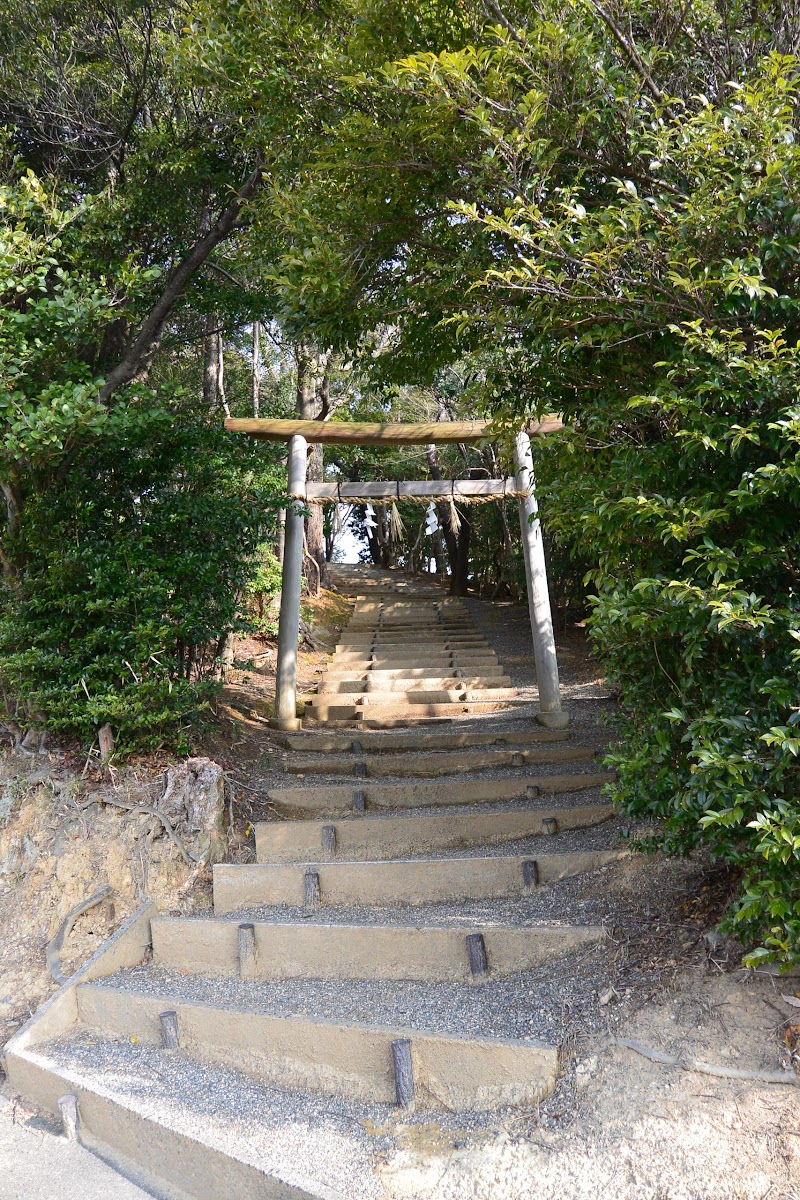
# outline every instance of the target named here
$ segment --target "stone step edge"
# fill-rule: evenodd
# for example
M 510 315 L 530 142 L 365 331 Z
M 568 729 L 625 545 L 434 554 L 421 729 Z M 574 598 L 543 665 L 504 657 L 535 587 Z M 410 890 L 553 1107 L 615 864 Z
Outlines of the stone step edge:
M 160 1013 L 175 1012 L 180 1052 L 222 1066 L 230 1066 L 282 1088 L 340 1096 L 350 1100 L 395 1104 L 396 1082 L 393 1067 L 393 1043 L 405 1041 L 411 1058 L 415 1108 L 458 1111 L 485 1111 L 508 1105 L 535 1105 L 554 1089 L 558 1068 L 558 1048 L 538 1041 L 458 1036 L 415 1028 L 381 1026 L 364 1022 L 346 1023 L 295 1014 L 287 1015 L 238 1006 L 231 1009 L 171 995 L 168 990 L 157 996 L 115 989 L 112 984 L 96 983 L 81 986 L 78 991 L 78 1015 L 84 1025 L 115 1037 L 136 1038 L 145 1044 L 161 1046 Z
M 332 665 L 325 668 L 319 675 L 319 679 L 326 682 L 367 681 L 382 683 L 398 679 L 417 680 L 425 680 L 432 676 L 441 679 L 452 680 L 465 677 L 461 668 L 450 665 L 435 667 L 403 666 L 385 669 L 381 668 L 376 669 L 369 664 L 360 666 L 336 668 Z M 505 677 L 505 671 L 500 663 L 480 665 L 480 678 L 495 679 Z M 454 674 L 461 670 L 461 675 Z
M 459 813 L 456 820 L 451 814 L 421 815 L 412 810 L 402 815 L 350 815 L 337 819 L 324 818 L 259 822 L 255 826 L 256 862 L 301 864 L 317 857 L 329 862 L 338 856 L 351 861 L 378 861 L 434 851 L 494 845 L 530 837 L 549 836 L 554 832 L 545 822 L 556 821 L 555 833 L 595 827 L 611 819 L 615 812 L 612 805 L 590 805 L 564 808 L 535 809 L 527 808 L 502 811 Z
M 405 735 L 400 731 L 365 730 L 356 738 L 346 733 L 329 733 L 323 730 L 275 734 L 276 739 L 285 749 L 301 752 L 349 752 L 353 754 L 393 754 L 409 749 L 419 749 L 423 751 L 450 750 L 486 746 L 535 745 L 570 741 L 572 734 L 567 730 L 537 730 L 520 732 L 491 730 L 483 732 L 453 732 L 430 730 L 422 728 Z M 447 745 L 434 745 L 444 740 L 453 744 Z M 352 749 L 357 740 L 361 749 Z
M 541 775 L 530 774 L 502 779 L 466 779 L 455 777 L 441 777 L 435 781 L 412 780 L 402 783 L 383 783 L 357 779 L 344 783 L 270 788 L 267 792 L 268 801 L 289 815 L 312 812 L 344 814 L 372 809 L 409 809 L 434 805 L 458 805 L 490 803 L 500 800 L 528 799 L 584 790 L 614 782 L 615 772 L 582 772 L 573 774 Z
M 416 646 L 408 649 L 401 647 L 389 647 L 363 651 L 347 650 L 331 658 L 325 666 L 337 670 L 350 669 L 355 664 L 365 664 L 379 670 L 393 669 L 397 666 L 419 666 L 422 659 L 422 665 L 448 663 L 454 659 L 464 663 L 484 663 L 495 666 L 499 661 L 496 653 L 489 648 L 479 648 L 455 646 L 436 648 L 429 646 Z
M 533 701 L 522 699 L 496 699 L 470 700 L 466 699 L 455 702 L 427 703 L 417 700 L 413 703 L 386 703 L 367 705 L 309 703 L 304 709 L 304 719 L 308 717 L 326 724 L 330 721 L 338 721 L 345 724 L 352 724 L 371 717 L 375 722 L 396 719 L 408 721 L 438 717 L 466 716 L 505 711 L 510 708 L 523 705 L 530 706 Z M 305 697 L 309 702 L 315 697 Z
M 370 650 L 374 653 L 384 650 L 391 652 L 408 649 L 430 649 L 439 648 L 443 650 L 456 648 L 469 649 L 491 649 L 491 641 L 480 635 L 466 635 L 448 631 L 436 637 L 422 637 L 409 635 L 405 637 L 372 636 L 343 638 L 335 645 L 334 654 L 340 654 L 344 652 L 365 652 Z
M 464 706 L 458 706 L 458 714 L 433 716 L 410 716 L 375 717 L 371 720 L 365 718 L 365 713 L 361 711 L 341 719 L 328 716 L 322 719 L 305 712 L 302 718 L 301 727 L 307 733 L 335 730 L 349 730 L 353 733 L 366 729 L 373 731 L 429 727 L 434 725 L 439 727 L 454 724 L 464 713 Z
M 365 979 L 447 981 L 465 983 L 476 981 L 470 954 L 479 934 L 486 967 L 477 980 L 524 972 L 607 936 L 604 926 L 540 924 L 536 926 L 447 924 L 437 926 L 320 923 L 309 920 L 267 920 L 211 916 L 190 918 L 159 917 L 151 922 L 154 966 L 209 976 L 240 977 L 245 960 L 249 979 Z M 243 953 L 240 926 L 248 926 L 247 943 L 253 948 Z
M 387 696 L 430 692 L 447 693 L 478 690 L 489 691 L 514 687 L 511 677 L 506 675 L 488 676 L 467 676 L 462 674 L 434 675 L 417 679 L 404 677 L 393 679 L 378 679 L 360 674 L 332 679 L 321 677 L 318 686 L 317 695 L 341 696 L 347 699 L 353 695 L 363 694 Z
M 64 1068 L 42 1050 L 41 1045 L 71 1032 L 77 1021 L 77 986 L 110 976 L 122 969 L 141 965 L 150 948 L 152 923 L 159 910 L 151 900 L 140 906 L 16 1033 L 5 1046 L 3 1064 L 10 1089 L 55 1116 L 60 1116 L 59 1099 L 66 1094 L 76 1095 L 84 1145 L 126 1176 L 165 1200 L 251 1200 L 256 1195 L 262 1200 L 348 1200 L 327 1188 L 310 1192 L 283 1182 L 201 1141 L 166 1127 L 103 1093 Z M 164 1165 L 163 1173 L 153 1173 L 152 1162 Z M 191 1193 L 184 1190 L 187 1182 L 192 1183 Z
M 397 752 L 390 757 L 365 754 L 338 757 L 331 753 L 301 754 L 289 758 L 284 764 L 285 773 L 292 775 L 301 774 L 347 775 L 354 779 L 363 778 L 402 777 L 419 778 L 452 774 L 459 768 L 465 772 L 564 763 L 583 763 L 595 761 L 598 753 L 593 747 L 554 746 L 546 749 L 515 749 L 511 747 L 499 747 L 495 750 L 467 749 Z
M 389 707 L 421 705 L 425 706 L 442 704 L 513 700 L 519 697 L 518 689 L 512 686 L 482 687 L 470 687 L 468 681 L 455 680 L 452 688 L 432 689 L 413 689 L 408 691 L 378 690 L 347 692 L 322 691 L 314 694 L 305 702 L 313 708 L 334 707 L 348 705 L 359 707 Z
M 318 857 L 300 864 L 216 864 L 213 868 L 213 900 L 215 916 L 243 910 L 284 905 L 311 913 L 327 907 L 348 907 L 443 904 L 532 896 L 538 887 L 557 883 L 563 879 L 595 871 L 630 855 L 629 849 L 531 853 L 523 855 L 468 856 L 354 861 L 324 861 Z

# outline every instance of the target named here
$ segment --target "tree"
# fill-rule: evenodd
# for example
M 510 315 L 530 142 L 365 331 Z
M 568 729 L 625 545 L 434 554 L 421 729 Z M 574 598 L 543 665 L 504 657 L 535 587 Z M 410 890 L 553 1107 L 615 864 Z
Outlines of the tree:
M 758 956 L 798 961 L 800 938 L 794 883 L 798 848 L 799 609 L 796 570 L 800 508 L 797 389 L 798 72 L 795 57 L 764 53 L 785 37 L 786 21 L 755 29 L 738 9 L 739 28 L 704 28 L 700 40 L 714 51 L 700 57 L 676 9 L 674 43 L 662 48 L 643 10 L 637 10 L 629 37 L 595 4 L 596 22 L 574 8 L 560 26 L 507 21 L 488 44 L 453 55 L 418 55 L 396 67 L 396 86 L 454 104 L 479 133 L 496 188 L 479 203 L 452 195 L 450 210 L 466 230 L 459 268 L 475 262 L 472 226 L 493 255 L 483 270 L 460 276 L 473 284 L 459 317 L 474 339 L 501 339 L 505 388 L 490 354 L 483 387 L 491 408 L 508 421 L 556 399 L 571 423 L 559 454 L 542 454 L 538 474 L 552 531 L 593 558 L 593 634 L 622 690 L 626 724 L 614 760 L 620 773 L 614 796 L 629 812 L 662 820 L 661 845 L 683 851 L 702 845 L 743 870 L 742 887 L 728 920 Z M 721 40 L 733 33 L 736 78 L 723 87 Z M 515 357 L 518 390 L 507 388 Z

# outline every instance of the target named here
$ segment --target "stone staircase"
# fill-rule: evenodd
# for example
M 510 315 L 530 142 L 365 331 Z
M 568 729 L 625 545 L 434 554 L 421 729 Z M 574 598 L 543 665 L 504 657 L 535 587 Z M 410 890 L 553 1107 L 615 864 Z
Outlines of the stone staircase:
M 517 691 L 499 663 L 485 636 L 476 631 L 461 600 L 422 590 L 413 595 L 386 592 L 355 596 L 353 615 L 320 682 L 318 694 L 307 703 L 305 721 L 309 722 L 376 724 L 398 721 L 404 724 L 421 719 L 460 716 L 500 710 L 517 698 Z
M 395 1130 L 419 1119 L 485 1121 L 496 1110 L 538 1104 L 557 1083 L 558 1042 L 531 1033 L 535 972 L 568 970 L 573 952 L 603 941 L 603 925 L 559 917 L 558 888 L 583 873 L 601 870 L 624 855 L 608 825 L 613 812 L 596 792 L 610 777 L 594 764 L 598 746 L 574 744 L 569 732 L 537 729 L 523 710 L 509 707 L 516 691 L 460 604 L 431 589 L 386 589 L 379 594 L 361 597 L 309 711 L 310 728 L 284 735 L 286 779 L 266 796 L 276 818 L 256 827 L 256 863 L 214 867 L 212 914 L 188 918 L 143 911 L 8 1044 L 6 1062 L 12 1087 L 50 1110 L 78 1116 L 83 1141 L 164 1198 L 203 1200 L 327 1200 L 392 1196 L 377 1171 Z

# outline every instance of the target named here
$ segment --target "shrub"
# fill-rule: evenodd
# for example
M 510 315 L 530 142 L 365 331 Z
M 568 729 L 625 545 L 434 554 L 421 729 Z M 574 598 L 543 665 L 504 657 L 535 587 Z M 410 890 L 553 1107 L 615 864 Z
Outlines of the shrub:
M 269 470 L 269 459 L 192 413 L 174 414 L 153 405 L 130 408 L 116 419 L 113 432 L 82 451 L 65 481 L 54 479 L 30 496 L 14 556 L 21 565 L 18 580 L 5 584 L 0 611 L 0 677 L 22 723 L 37 723 L 51 730 L 91 738 L 99 725 L 110 721 L 123 745 L 185 740 L 187 729 L 198 720 L 216 689 L 219 659 L 226 636 L 240 624 L 238 601 L 259 567 L 255 552 L 272 523 L 278 487 Z
M 800 382 L 800 348 L 764 331 L 755 341 L 696 328 L 686 331 L 654 394 L 634 401 L 669 428 L 670 437 L 651 447 L 650 462 L 636 452 L 621 450 L 607 466 L 607 489 L 583 523 L 601 562 L 593 576 L 598 589 L 590 624 L 599 649 L 622 688 L 625 722 L 613 762 L 619 773 L 614 799 L 630 814 L 662 819 L 661 845 L 683 853 L 705 843 L 713 856 L 743 868 L 743 887 L 725 922 L 752 950 L 749 961 L 772 957 L 791 964 L 800 961 L 800 893 L 797 886 L 797 859 L 800 848 L 800 601 L 797 566 L 800 561 L 800 409 L 795 402 Z

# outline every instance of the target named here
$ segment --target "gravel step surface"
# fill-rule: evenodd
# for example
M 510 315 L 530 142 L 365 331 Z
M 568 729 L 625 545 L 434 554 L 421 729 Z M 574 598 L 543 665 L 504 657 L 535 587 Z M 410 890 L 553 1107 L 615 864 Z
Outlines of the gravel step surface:
M 576 984 L 591 961 L 593 976 L 604 955 L 602 944 L 585 947 L 561 959 L 520 974 L 484 981 L 480 985 L 410 981 L 336 981 L 302 980 L 246 982 L 234 979 L 191 976 L 153 966 L 121 971 L 101 984 L 134 995 L 155 996 L 241 1011 L 254 1011 L 283 1016 L 303 1015 L 316 1020 L 442 1033 L 477 1038 L 537 1039 L 550 1043 L 558 1042 L 563 1034 L 564 1002 L 574 1004 Z M 597 996 L 586 995 L 587 1015 L 597 1007 Z
M 391 1134 L 371 1136 L 364 1126 L 365 1120 L 390 1125 L 395 1111 L 389 1106 L 355 1107 L 335 1098 L 291 1092 L 253 1080 L 242 1073 L 195 1061 L 181 1054 L 170 1054 L 127 1040 L 78 1036 L 45 1045 L 42 1049 L 63 1067 L 85 1078 L 91 1088 L 120 1101 L 153 1120 L 316 1194 L 320 1186 L 339 1200 L 370 1200 L 386 1195 L 374 1173 L 376 1155 L 392 1145 Z
M 483 846 L 473 846 L 434 850 L 424 853 L 403 855 L 403 861 L 430 861 L 447 859 L 514 856 L 540 857 L 552 854 L 597 850 L 625 849 L 627 844 L 621 832 L 626 826 L 620 818 L 611 818 L 602 824 L 589 827 L 585 829 L 568 830 L 553 836 L 542 835 Z M 390 863 L 395 860 L 381 860 Z
M 478 812 L 483 815 L 510 811 L 555 812 L 560 808 L 578 807 L 609 803 L 601 787 L 573 792 L 561 792 L 533 799 L 523 798 L 486 802 L 478 806 L 471 804 L 434 805 L 418 806 L 408 809 L 391 810 L 367 807 L 366 812 L 370 819 L 383 820 L 412 820 L 424 816 L 446 816 L 456 824 L 460 815 L 474 815 Z M 309 818 L 322 823 L 338 823 L 351 820 L 360 820 L 358 816 L 345 815 L 334 818 L 317 817 Z M 289 821 L 304 821 L 304 818 L 281 817 L 274 818 L 278 822 Z M 362 786 L 360 782 L 353 789 Z
M 621 832 L 628 827 L 620 817 L 611 817 L 603 823 L 582 829 L 569 830 L 553 835 L 539 835 L 486 845 L 473 845 L 433 850 L 416 854 L 404 853 L 401 859 L 374 859 L 386 865 L 399 861 L 428 861 L 448 859 L 517 856 L 535 857 L 551 854 L 596 850 L 626 849 L 627 841 Z M 374 861 L 367 859 L 349 860 L 346 854 L 332 860 L 337 863 Z M 541 812 L 558 814 L 558 806 L 542 806 Z M 308 857 L 296 859 L 297 864 L 323 861 Z M 425 814 L 438 813 L 442 810 L 424 810 Z M 328 823 L 336 825 L 343 821 L 331 819 Z M 288 862 L 281 862 L 281 866 L 293 866 Z M 423 815 L 423 810 L 415 810 L 416 815 Z M 501 811 L 495 807 L 491 811 Z M 455 815 L 454 826 L 458 819 Z
M 446 788 L 456 786 L 466 781 L 481 783 L 490 780 L 519 780 L 522 790 L 528 783 L 539 784 L 546 790 L 546 780 L 552 776 L 572 776 L 605 774 L 608 770 L 599 762 L 582 762 L 578 761 L 530 765 L 524 768 L 499 767 L 468 771 L 456 771 L 452 774 L 426 778 L 389 775 L 358 777 L 354 774 L 349 778 L 340 774 L 326 775 L 322 772 L 293 774 L 285 773 L 281 782 L 271 787 L 270 791 L 277 792 L 285 788 L 294 789 L 328 787 L 344 791 L 351 787 L 360 787 L 371 785 L 375 787 L 402 787 L 412 791 L 430 786 Z M 609 782 L 614 777 L 608 772 Z
M 322 903 L 311 913 L 301 908 L 285 905 L 261 906 L 224 914 L 226 920 L 291 921 L 340 925 L 411 926 L 415 927 L 444 926 L 489 928 L 494 925 L 533 926 L 544 923 L 595 925 L 615 920 L 615 908 L 613 892 L 617 877 L 624 877 L 630 858 L 626 857 L 596 870 L 561 880 L 554 885 L 543 885 L 531 893 L 510 898 L 462 901 L 455 903 L 378 906 L 326 906 Z M 541 843 L 536 850 L 542 854 Z

